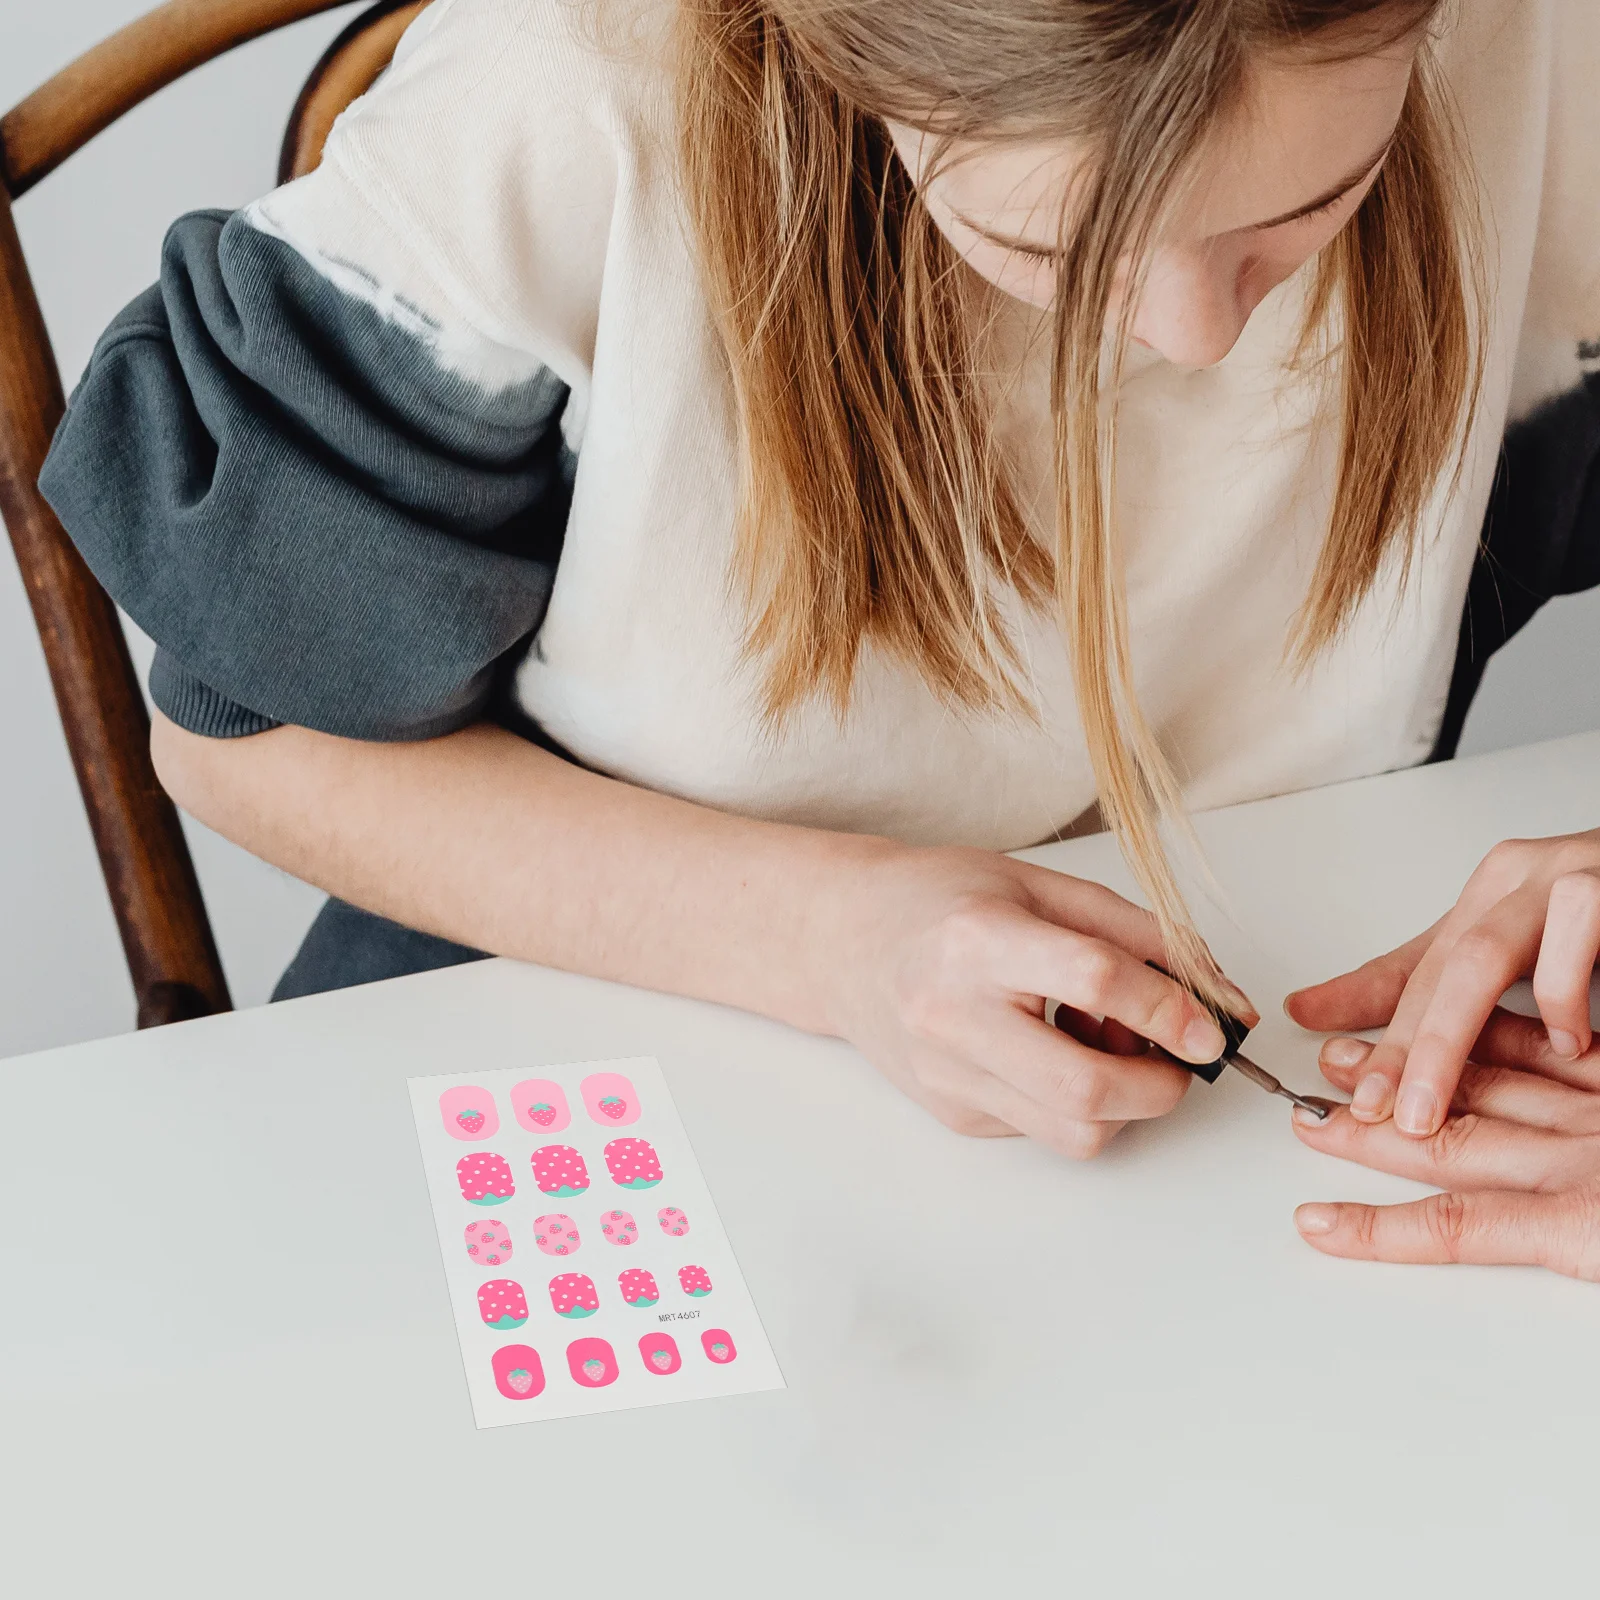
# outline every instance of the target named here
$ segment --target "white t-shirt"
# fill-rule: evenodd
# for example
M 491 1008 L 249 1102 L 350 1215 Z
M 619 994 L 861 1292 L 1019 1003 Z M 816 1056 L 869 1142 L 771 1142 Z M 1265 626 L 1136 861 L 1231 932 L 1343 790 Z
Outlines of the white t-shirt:
M 547 616 L 516 683 L 523 707 L 564 747 L 597 770 L 724 809 L 813 825 L 1008 850 L 1064 831 L 1096 798 L 1058 623 L 1050 614 L 1017 614 L 1039 720 L 953 713 L 908 668 L 868 647 L 847 718 L 818 703 L 775 732 L 756 711 L 760 669 L 741 650 L 747 619 L 729 584 L 740 448 L 723 353 L 707 310 L 675 171 L 665 9 L 648 1 L 438 0 L 408 32 L 392 71 L 336 124 L 320 169 L 251 207 L 247 220 L 287 242 L 332 282 L 426 337 L 439 363 L 493 392 L 547 366 L 571 389 L 562 428 L 579 461 L 570 518 Z M 1580 343 L 1600 334 L 1600 102 L 1590 82 L 1600 59 L 1600 8 L 1590 0 L 1472 0 L 1439 46 L 1482 187 L 1492 304 L 1483 399 L 1457 490 L 1435 495 L 1408 586 L 1386 575 L 1338 643 L 1303 677 L 1284 666 L 1284 649 L 1326 529 L 1336 470 L 1338 427 L 1318 385 L 1288 371 L 1312 267 L 1268 296 L 1225 361 L 1196 372 L 1143 356 L 1130 369 L 1121 398 L 1119 500 L 1138 693 L 1196 808 L 1214 806 L 1407 766 L 1430 753 L 1445 703 L 1467 584 L 1506 422 L 1580 381 Z M 1049 471 L 1043 345 L 1021 371 L 1005 426 L 1026 473 Z

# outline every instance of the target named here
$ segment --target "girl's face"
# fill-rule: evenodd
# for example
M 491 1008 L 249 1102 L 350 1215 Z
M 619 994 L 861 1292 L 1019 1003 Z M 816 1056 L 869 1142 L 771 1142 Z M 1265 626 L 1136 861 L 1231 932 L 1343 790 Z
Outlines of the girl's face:
M 1199 368 L 1226 357 L 1261 300 L 1325 246 L 1353 216 L 1375 181 L 1401 114 L 1420 41 L 1414 35 L 1388 48 L 1342 61 L 1264 63 L 1254 72 L 1247 101 L 1201 157 L 1195 183 L 1155 246 L 1144 291 L 1133 320 L 1133 337 L 1177 365 Z M 954 145 L 940 171 L 928 175 L 933 142 L 920 131 L 890 122 L 891 137 L 937 226 L 976 272 L 1007 294 L 1044 309 L 1055 296 L 1054 246 L 1060 214 L 1081 166 L 1082 154 L 1070 145 Z

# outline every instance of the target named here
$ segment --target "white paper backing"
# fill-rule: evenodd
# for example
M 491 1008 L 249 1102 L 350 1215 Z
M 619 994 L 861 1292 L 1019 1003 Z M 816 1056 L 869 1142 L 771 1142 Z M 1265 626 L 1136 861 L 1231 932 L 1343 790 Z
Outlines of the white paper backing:
M 784 1382 L 658 1064 L 652 1057 L 411 1078 L 408 1084 L 472 1406 L 479 1428 L 784 1388 Z M 493 1135 L 467 1141 L 447 1133 L 439 1099 L 449 1089 L 471 1085 L 492 1095 L 500 1125 Z M 511 1088 L 533 1078 L 561 1085 L 572 1117 L 564 1130 L 533 1133 L 512 1113 Z M 633 1082 L 639 1105 L 638 1119 L 623 1126 L 601 1126 L 584 1106 L 579 1084 L 596 1073 L 619 1073 Z M 516 1194 L 500 1204 L 482 1205 L 466 1201 L 456 1178 L 462 1157 L 485 1151 L 503 1155 L 511 1170 Z M 533 1151 L 551 1143 L 577 1148 L 588 1168 L 589 1189 L 573 1198 L 540 1192 L 530 1163 Z M 646 1139 L 659 1155 L 662 1181 L 637 1191 L 612 1183 L 602 1151 L 618 1136 Z M 512 1344 L 530 1345 L 540 1357 L 545 1383 L 541 1395 L 510 1399 L 497 1386 L 491 1365 L 495 1351 Z M 477 1303 L 480 1285 L 499 1277 L 522 1284 L 530 1316 L 520 1328 L 498 1331 L 483 1324 Z M 619 1376 L 604 1388 L 583 1388 L 568 1371 L 567 1346 L 583 1338 L 604 1338 L 614 1349 Z M 579 1320 L 555 1312 L 548 1290 L 550 1279 L 564 1272 L 585 1273 L 596 1285 L 599 1310 Z M 504 1223 L 510 1230 L 512 1258 L 499 1266 L 483 1266 L 468 1256 L 464 1231 L 472 1221 Z M 535 1246 L 534 1218 L 554 1213 L 570 1215 L 581 1237 L 577 1252 L 558 1259 Z M 681 1369 L 666 1374 L 649 1371 L 638 1347 L 642 1334 L 669 1332 L 679 1346 Z M 617 1281 L 622 1270 L 648 1267 L 660 1288 L 657 1305 L 639 1308 L 624 1303 Z M 631 1213 L 639 1226 L 636 1244 L 612 1245 L 601 1232 L 601 1217 L 615 1208 Z M 728 1365 L 716 1365 L 704 1353 L 699 1334 L 710 1328 L 731 1333 L 738 1354 Z M 687 1296 L 679 1286 L 678 1269 L 689 1264 L 705 1268 L 713 1288 L 703 1299 Z M 673 1206 L 688 1215 L 689 1233 L 671 1238 L 658 1225 L 657 1212 Z

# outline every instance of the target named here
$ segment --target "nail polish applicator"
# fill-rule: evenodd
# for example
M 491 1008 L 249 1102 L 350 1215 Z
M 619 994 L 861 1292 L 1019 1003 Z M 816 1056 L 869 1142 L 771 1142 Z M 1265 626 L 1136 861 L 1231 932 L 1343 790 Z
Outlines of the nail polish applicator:
M 1199 1065 L 1172 1057 L 1178 1064 L 1208 1083 L 1215 1083 L 1227 1067 L 1232 1067 L 1250 1081 L 1269 1093 L 1280 1096 L 1309 1111 L 1321 1120 L 1326 1120 L 1338 1103 L 1321 1097 L 1301 1095 L 1289 1089 L 1274 1076 L 1242 1053 L 1241 1047 L 1251 1031 L 1241 1020 L 1228 1014 L 1214 1012 L 1213 1016 L 1226 1041 L 1226 1048 L 1213 1062 Z

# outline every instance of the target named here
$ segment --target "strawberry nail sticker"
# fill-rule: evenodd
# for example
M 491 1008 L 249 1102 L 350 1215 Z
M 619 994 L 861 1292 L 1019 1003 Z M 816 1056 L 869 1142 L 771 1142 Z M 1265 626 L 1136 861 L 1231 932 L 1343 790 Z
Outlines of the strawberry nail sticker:
M 707 1296 L 712 1290 L 711 1280 L 705 1268 L 695 1265 L 688 1265 L 679 1269 L 678 1276 L 681 1288 L 686 1295 L 697 1298 Z
M 647 1141 L 637 1138 L 618 1138 L 605 1145 L 604 1156 L 608 1171 L 615 1184 L 632 1189 L 644 1189 L 659 1183 L 663 1175 L 655 1149 Z
M 576 1149 L 565 1145 L 548 1145 L 534 1151 L 531 1160 L 536 1183 L 541 1192 L 558 1197 L 571 1197 L 583 1193 L 589 1186 L 589 1178 L 583 1158 Z
M 666 1333 L 656 1332 L 644 1335 L 639 1341 L 639 1349 L 647 1370 L 654 1373 L 670 1374 L 680 1370 L 682 1363 L 680 1354 L 674 1339 Z
M 585 1318 L 599 1310 L 598 1296 L 592 1279 L 582 1273 L 561 1274 L 549 1281 L 549 1293 L 552 1305 L 557 1314 L 570 1319 Z
M 469 1086 L 447 1090 L 440 1096 L 440 1109 L 445 1130 L 453 1137 L 466 1141 L 490 1137 L 498 1131 L 499 1123 L 493 1097 L 482 1089 Z
M 658 1302 L 659 1292 L 655 1278 L 649 1270 L 644 1268 L 632 1268 L 624 1271 L 619 1275 L 618 1282 L 623 1299 L 630 1306 L 641 1308 L 653 1306 Z
M 602 1214 L 601 1229 L 603 1236 L 614 1245 L 627 1246 L 636 1242 L 638 1235 L 637 1224 L 630 1213 L 620 1210 L 613 1210 Z
M 510 1100 L 514 1115 L 519 1124 L 535 1134 L 560 1132 L 570 1124 L 570 1113 L 564 1091 L 553 1081 L 533 1079 L 516 1084 L 510 1091 Z
M 469 1222 L 464 1231 L 467 1253 L 474 1262 L 482 1266 L 496 1266 L 510 1260 L 514 1249 L 506 1223 L 496 1220 Z
M 570 1372 L 574 1380 L 583 1387 L 596 1388 L 608 1385 L 618 1377 L 618 1366 L 610 1343 L 601 1338 L 586 1338 L 573 1341 L 567 1348 L 567 1359 Z
M 627 1125 L 633 1123 L 640 1113 L 636 1093 L 629 1079 L 617 1073 L 598 1073 L 585 1078 L 580 1085 L 580 1093 L 589 1116 L 600 1125 Z
M 576 1252 L 580 1244 L 580 1238 L 572 1217 L 557 1213 L 537 1217 L 534 1223 L 535 1243 L 542 1252 L 548 1255 L 565 1256 Z
M 481 1285 L 477 1296 L 480 1315 L 485 1325 L 496 1331 L 510 1331 L 523 1325 L 528 1320 L 528 1309 L 524 1291 L 520 1283 L 509 1279 L 496 1279 Z
M 464 1199 L 476 1205 L 496 1205 L 514 1196 L 515 1188 L 510 1167 L 505 1158 L 492 1152 L 482 1151 L 466 1155 L 458 1161 L 456 1169 L 458 1184 Z
M 738 1354 L 731 1336 L 726 1331 L 719 1329 L 708 1329 L 701 1333 L 701 1341 L 706 1357 L 717 1364 L 725 1364 L 734 1360 Z
M 657 1212 L 658 1224 L 664 1233 L 673 1237 L 681 1237 L 689 1232 L 689 1223 L 684 1211 L 675 1207 L 666 1207 Z
M 541 1361 L 536 1351 L 528 1345 L 509 1345 L 497 1350 L 492 1357 L 492 1369 L 497 1389 L 509 1400 L 526 1400 L 538 1396 L 546 1385 Z

